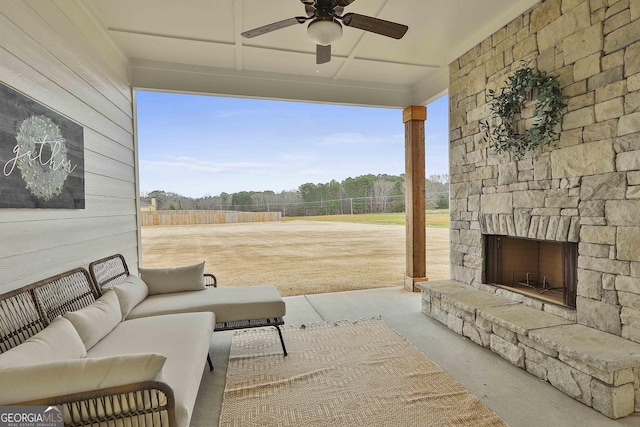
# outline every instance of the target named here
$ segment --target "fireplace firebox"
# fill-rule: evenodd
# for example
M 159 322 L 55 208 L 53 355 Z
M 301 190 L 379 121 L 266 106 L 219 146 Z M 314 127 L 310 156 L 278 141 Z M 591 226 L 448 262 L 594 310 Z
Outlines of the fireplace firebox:
M 485 273 L 486 283 L 508 288 L 515 291 L 572 308 L 576 308 L 577 270 L 578 248 L 577 243 L 535 240 L 495 235 L 485 235 L 486 244 Z

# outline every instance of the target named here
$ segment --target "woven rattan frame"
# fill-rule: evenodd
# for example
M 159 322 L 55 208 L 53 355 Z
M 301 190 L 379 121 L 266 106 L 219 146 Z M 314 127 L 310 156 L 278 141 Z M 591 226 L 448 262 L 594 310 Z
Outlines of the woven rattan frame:
M 44 280 L 38 283 L 34 288 L 34 295 L 43 315 L 46 319 L 48 324 L 58 316 L 65 314 L 66 312 L 79 310 L 92 304 L 95 300 L 99 298 L 100 294 L 94 285 L 87 270 L 83 268 L 78 268 Z
M 97 260 L 89 264 L 89 270 L 94 283 L 99 289 L 101 293 L 104 288 L 105 289 L 115 286 L 125 281 L 129 274 L 129 270 L 124 257 L 120 254 L 114 255 Z
M 142 427 L 170 427 L 176 425 L 175 402 L 173 391 L 166 383 L 150 381 L 121 386 L 108 388 L 92 391 L 20 403 L 18 405 L 56 406 L 61 404 L 64 408 L 65 420 L 65 427 L 88 427 L 99 426 L 112 427 L 127 425 Z
M 33 289 L 36 285 L 32 285 L 10 292 L 6 294 L 0 295 L 0 354 L 20 344 L 46 327 L 48 323 L 42 314 L 37 304 Z
M 73 270 L 48 278 L 0 296 L 0 353 L 9 350 L 27 340 L 48 325 L 58 316 L 67 312 L 81 309 L 93 303 L 99 296 L 97 289 L 92 283 L 88 271 L 82 268 L 78 268 Z

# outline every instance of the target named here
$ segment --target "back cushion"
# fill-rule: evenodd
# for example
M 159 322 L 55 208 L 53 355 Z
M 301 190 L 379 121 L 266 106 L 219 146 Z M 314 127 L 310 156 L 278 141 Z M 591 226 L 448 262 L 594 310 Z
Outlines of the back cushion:
M 203 278 L 205 262 L 185 267 L 158 269 L 139 268 L 140 278 L 144 281 L 148 288 L 149 295 L 177 292 L 190 291 L 197 291 L 205 289 L 204 276 Z
M 148 288 L 144 281 L 138 277 L 130 274 L 124 282 L 112 288 L 116 292 L 122 314 L 122 319 L 124 320 L 132 309 L 146 298 L 148 294 Z
M 4 405 L 23 402 L 68 394 L 85 392 L 139 382 L 150 381 L 163 381 L 162 369 L 167 357 L 159 354 L 150 353 L 98 358 L 89 358 L 59 361 L 34 365 L 15 367 L 5 370 L 0 377 L 0 405 Z
M 68 319 L 73 325 L 81 338 L 87 351 L 91 348 L 118 325 L 122 319 L 122 315 L 119 302 L 115 290 L 109 289 L 97 300 L 92 304 L 80 310 L 65 313 L 64 317 Z
M 70 321 L 62 317 L 57 317 L 51 324 L 21 344 L 1 354 L 0 355 L 0 369 L 12 367 L 56 361 L 68 359 L 77 359 L 86 357 L 87 353 L 83 342 L 78 333 Z

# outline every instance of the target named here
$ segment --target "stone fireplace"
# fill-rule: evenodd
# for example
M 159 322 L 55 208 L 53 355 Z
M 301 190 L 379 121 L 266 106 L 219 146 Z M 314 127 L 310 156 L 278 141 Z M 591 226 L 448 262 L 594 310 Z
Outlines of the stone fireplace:
M 640 1 L 544 0 L 450 64 L 450 255 L 452 280 L 421 283 L 423 312 L 475 343 L 485 347 L 574 398 L 614 419 L 640 410 Z M 489 88 L 499 93 L 509 75 L 520 67 L 521 60 L 558 78 L 567 105 L 556 146 L 542 146 L 518 160 L 508 153 L 496 154 L 484 141 L 479 122 L 491 116 L 486 97 Z M 524 112 L 517 125 L 523 127 L 531 117 Z
M 543 311 L 558 313 L 582 325 L 640 342 L 640 161 L 640 2 L 545 0 L 489 37 L 450 65 L 450 154 L 451 276 L 454 280 L 517 300 L 525 299 L 528 305 Z M 558 78 L 567 104 L 556 146 L 538 148 L 519 160 L 507 153 L 497 154 L 484 142 L 479 122 L 490 115 L 485 96 L 489 88 L 499 92 L 508 75 L 519 67 L 521 60 Z M 512 245 L 506 252 L 533 253 L 544 258 L 553 252 L 571 254 L 553 262 L 558 266 L 521 265 L 508 259 L 492 260 L 487 257 L 504 245 Z M 557 290 L 543 292 L 547 288 L 562 287 L 562 298 L 547 298 Z M 534 287 L 526 286 L 527 272 Z

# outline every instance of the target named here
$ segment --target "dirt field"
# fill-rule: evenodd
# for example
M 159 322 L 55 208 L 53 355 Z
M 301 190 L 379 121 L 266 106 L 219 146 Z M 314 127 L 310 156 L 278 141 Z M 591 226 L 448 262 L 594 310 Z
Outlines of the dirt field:
M 184 226 L 142 227 L 143 257 L 142 264 L 146 267 L 162 267 L 187 265 L 206 260 L 205 271 L 216 275 L 220 284 L 230 286 L 254 284 L 275 284 L 283 296 L 298 295 L 403 285 L 405 272 L 405 227 L 400 225 L 365 224 L 299 220 L 284 222 Z M 427 276 L 432 280 L 449 278 L 449 251 L 448 228 L 427 228 Z

